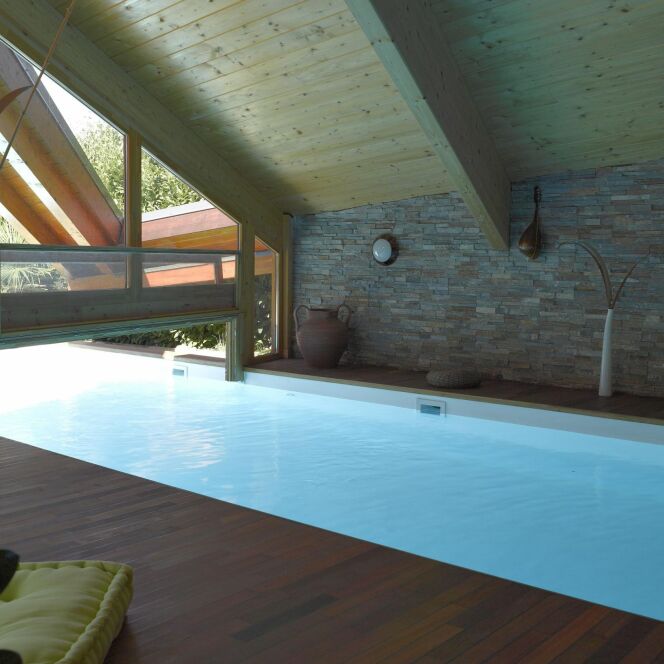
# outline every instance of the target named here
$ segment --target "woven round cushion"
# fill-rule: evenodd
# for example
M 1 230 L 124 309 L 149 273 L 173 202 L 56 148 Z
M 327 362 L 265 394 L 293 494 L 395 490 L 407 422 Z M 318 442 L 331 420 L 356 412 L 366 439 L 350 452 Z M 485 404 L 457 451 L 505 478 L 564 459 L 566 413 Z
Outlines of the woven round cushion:
M 481 381 L 480 375 L 475 370 L 467 370 L 447 369 L 445 370 L 432 370 L 427 373 L 426 379 L 429 384 L 437 387 L 456 388 L 468 388 L 477 387 Z

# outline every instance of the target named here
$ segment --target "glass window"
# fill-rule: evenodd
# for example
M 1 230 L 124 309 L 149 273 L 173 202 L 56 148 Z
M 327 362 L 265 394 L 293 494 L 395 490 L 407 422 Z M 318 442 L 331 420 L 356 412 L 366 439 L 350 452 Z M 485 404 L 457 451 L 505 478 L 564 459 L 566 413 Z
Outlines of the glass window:
M 235 221 L 208 201 L 190 186 L 144 150 L 142 161 L 142 235 L 144 247 L 188 249 L 238 250 L 238 226 Z
M 257 237 L 255 244 L 254 269 L 255 322 L 254 343 L 254 355 L 259 356 L 277 353 L 278 343 L 278 308 L 277 304 L 278 292 L 278 254 Z
M 238 250 L 238 225 L 145 151 L 142 159 L 143 247 L 126 248 L 125 202 L 126 136 L 46 75 L 41 81 L 28 107 L 24 106 L 40 72 L 33 64 L 0 39 L 0 100 L 13 91 L 24 89 L 0 114 L 0 152 L 4 153 L 12 139 L 12 147 L 0 173 L 0 245 L 0 278 L 0 294 L 3 298 L 1 326 L 5 332 L 64 325 L 93 324 L 102 330 L 109 321 L 141 319 L 236 308 L 236 255 L 220 255 L 220 250 Z M 219 344 L 227 326 L 206 326 L 205 334 Z M 88 291 L 111 291 L 95 300 Z M 20 131 L 13 134 L 21 116 Z M 162 288 L 195 286 L 199 288 Z
M 58 245 L 107 246 L 121 245 L 124 241 L 124 135 L 78 100 L 55 81 L 45 76 L 31 102 L 5 164 L 0 172 L 0 240 L 21 243 Z M 12 90 L 33 84 L 39 72 L 31 63 L 0 40 L 0 97 Z M 0 150 L 4 153 L 29 94 L 27 90 L 0 114 Z
M 239 241 L 238 226 L 235 221 L 209 202 L 190 186 L 162 164 L 147 151 L 143 150 L 142 167 L 142 247 L 156 248 L 207 250 L 237 250 Z M 171 270 L 164 264 L 151 271 L 146 270 L 144 283 L 157 286 L 211 283 L 235 283 L 236 260 L 234 256 L 223 256 L 217 264 L 182 266 L 177 270 Z

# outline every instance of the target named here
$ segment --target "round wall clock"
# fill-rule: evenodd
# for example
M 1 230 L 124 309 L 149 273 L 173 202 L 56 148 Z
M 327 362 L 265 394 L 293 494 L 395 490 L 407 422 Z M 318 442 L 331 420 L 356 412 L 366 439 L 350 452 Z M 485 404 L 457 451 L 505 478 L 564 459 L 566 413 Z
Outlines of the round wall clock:
M 394 263 L 398 256 L 398 244 L 395 237 L 390 234 L 383 234 L 375 239 L 372 245 L 372 254 L 375 261 L 384 266 Z

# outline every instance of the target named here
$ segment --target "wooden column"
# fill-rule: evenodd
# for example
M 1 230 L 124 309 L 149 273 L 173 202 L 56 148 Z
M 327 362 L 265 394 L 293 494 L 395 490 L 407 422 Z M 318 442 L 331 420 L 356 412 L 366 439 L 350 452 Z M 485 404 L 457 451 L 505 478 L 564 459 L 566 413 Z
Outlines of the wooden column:
M 279 307 L 280 299 L 280 274 L 281 270 L 280 255 L 273 251 L 270 258 L 271 297 L 270 306 L 271 317 L 270 326 L 272 341 L 271 355 L 278 354 L 280 346 L 280 336 L 279 332 L 280 316 L 280 311 Z
M 142 247 L 142 182 L 141 163 L 142 153 L 141 149 L 142 143 L 140 135 L 132 130 L 126 134 L 125 143 L 125 208 L 124 241 L 127 247 Z M 142 256 L 130 256 L 128 263 L 128 284 L 133 297 L 138 298 L 142 287 L 143 277 Z
M 293 313 L 292 288 L 292 216 L 286 213 L 283 220 L 282 239 L 282 250 L 279 256 L 280 261 L 279 278 L 279 294 L 280 314 L 278 339 L 279 343 L 279 352 L 282 357 L 287 358 L 291 356 L 292 317 Z
M 243 365 L 241 350 L 241 331 L 240 318 L 235 317 L 227 322 L 226 331 L 226 349 L 225 380 L 235 382 L 242 381 L 244 376 Z
M 125 245 L 132 247 L 142 247 L 142 176 L 141 172 L 142 162 L 142 143 L 140 135 L 132 130 L 127 133 L 125 144 Z
M 254 287 L 255 273 L 254 259 L 255 255 L 255 235 L 254 228 L 249 224 L 240 224 L 240 263 L 238 273 L 238 305 L 241 312 L 241 322 L 238 329 L 240 347 L 239 352 L 242 361 L 242 365 L 246 365 L 253 361 L 254 351 L 255 289 Z

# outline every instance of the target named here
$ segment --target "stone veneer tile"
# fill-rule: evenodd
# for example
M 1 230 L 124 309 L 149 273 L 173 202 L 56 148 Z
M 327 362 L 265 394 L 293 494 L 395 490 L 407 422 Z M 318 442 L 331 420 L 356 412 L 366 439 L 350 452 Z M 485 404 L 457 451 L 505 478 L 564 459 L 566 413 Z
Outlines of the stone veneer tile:
M 605 257 L 618 284 L 630 262 L 652 250 L 653 254 L 633 274 L 617 307 L 614 322 L 614 380 L 616 389 L 636 393 L 664 396 L 664 164 L 664 160 L 644 164 L 552 175 L 513 184 L 510 253 L 491 250 L 460 197 L 455 192 L 297 218 L 294 236 L 294 304 L 335 305 L 345 302 L 353 309 L 352 336 L 345 362 L 424 369 L 434 366 L 474 366 L 487 376 L 530 382 L 583 387 L 597 386 L 605 305 L 601 278 L 590 258 L 580 250 L 556 247 L 562 240 L 581 239 L 594 243 Z M 533 215 L 532 187 L 541 185 L 544 245 L 541 257 L 533 263 L 519 253 L 515 243 Z M 400 257 L 394 265 L 382 268 L 371 259 L 372 238 L 387 231 L 398 236 Z

